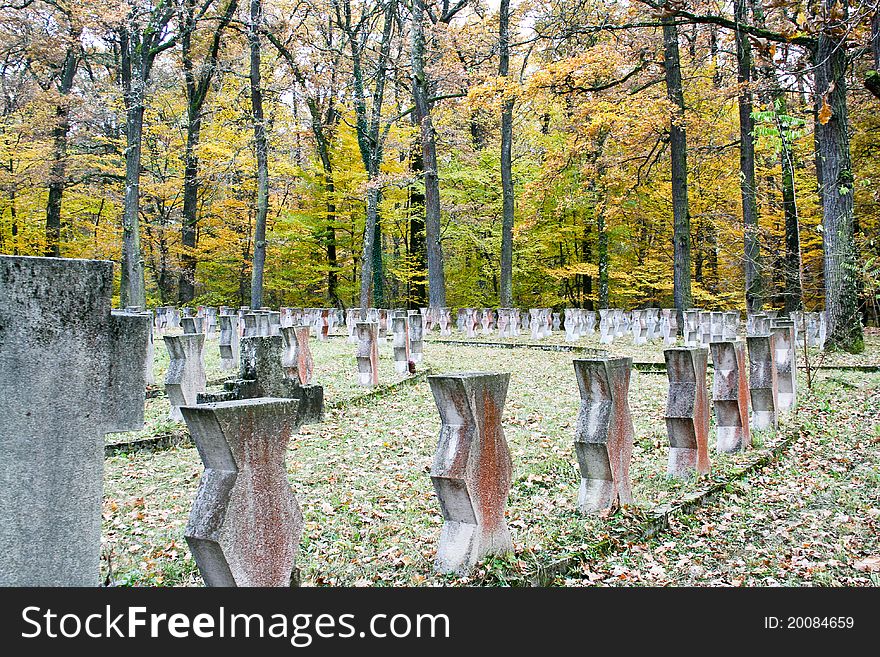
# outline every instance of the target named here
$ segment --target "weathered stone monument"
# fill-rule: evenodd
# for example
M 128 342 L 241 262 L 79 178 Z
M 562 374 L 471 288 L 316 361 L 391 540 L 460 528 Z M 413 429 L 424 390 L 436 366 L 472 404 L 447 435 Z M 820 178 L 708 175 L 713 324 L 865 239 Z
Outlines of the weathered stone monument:
M 144 355 L 144 360 L 143 364 L 144 372 L 144 380 L 147 386 L 155 384 L 155 377 L 153 368 L 155 353 L 154 333 L 153 324 L 153 314 L 148 311 L 146 312 L 134 309 L 127 309 L 125 310 L 115 310 L 111 311 L 114 316 L 122 317 L 130 315 L 138 315 L 149 319 L 149 329 L 145 334 L 146 347 L 143 351 Z M 117 322 L 125 322 L 126 320 L 118 318 Z M 138 354 L 142 351 L 138 349 Z
M 451 310 L 447 307 L 437 309 L 438 316 L 437 321 L 439 328 L 441 337 L 452 336 L 451 326 L 452 322 L 451 317 Z
M 699 346 L 701 339 L 700 311 L 697 309 L 683 311 L 683 336 L 684 346 L 689 347 L 694 347 Z
M 777 375 L 775 357 L 775 336 L 771 334 L 747 336 L 748 352 L 750 364 L 749 377 L 749 384 L 752 406 L 751 427 L 756 430 L 762 430 L 771 429 L 775 431 L 777 427 L 778 391 Z
M 476 337 L 476 327 L 479 321 L 479 313 L 476 309 L 468 308 L 465 311 L 465 320 L 466 338 L 472 338 Z
M 146 314 L 110 313 L 113 285 L 112 262 L 68 259 L 0 256 L 0 479 L 0 586 L 95 586 L 99 584 L 104 433 L 139 430 L 143 426 L 146 348 L 151 319 Z
M 414 363 L 418 363 L 422 361 L 423 353 L 423 315 L 418 311 L 409 311 L 408 316 L 409 346 L 409 357 Z
M 646 311 L 640 310 L 633 310 L 631 314 L 632 320 L 632 327 L 631 327 L 634 345 L 643 345 L 647 343 L 648 329 L 646 317 Z
M 313 373 L 314 363 L 309 346 L 309 327 L 304 325 L 281 328 L 283 345 L 282 366 L 288 379 L 299 381 L 302 386 L 310 385 Z
M 778 411 L 783 412 L 788 411 L 796 406 L 797 385 L 796 374 L 797 369 L 796 362 L 795 324 L 790 320 L 775 319 L 771 322 L 772 326 L 771 332 L 775 335 L 775 347 L 774 351 L 777 375 L 778 395 Z
M 297 425 L 322 422 L 323 416 L 323 387 L 315 384 L 302 384 L 298 372 L 292 372 L 284 347 L 284 337 L 280 336 L 259 336 L 242 338 L 240 346 L 240 359 L 239 378 L 224 382 L 223 391 L 218 393 L 203 393 L 198 395 L 196 400 L 199 404 L 241 400 L 265 397 L 295 399 L 299 401 L 297 408 Z
M 281 334 L 281 315 L 280 311 L 269 311 L 267 314 L 269 329 L 269 335 L 276 336 Z
M 503 339 L 512 336 L 510 325 L 510 308 L 498 308 L 497 315 L 498 337 Z
M 197 395 L 206 390 L 206 374 L 204 366 L 203 350 L 205 337 L 202 333 L 163 337 L 170 359 L 169 365 L 166 373 L 165 388 L 170 405 L 170 419 L 179 422 L 183 422 L 183 417 L 179 409 L 183 406 L 193 405 L 197 403 Z
M 710 313 L 710 338 L 709 342 L 720 341 L 724 340 L 725 317 L 725 313 L 720 311 L 714 311 Z
M 714 342 L 710 344 L 714 371 L 713 382 L 713 404 L 716 421 L 716 448 L 718 452 L 730 453 L 747 449 L 751 445 L 749 422 L 749 390 L 746 369 L 745 343 L 737 340 Z
M 493 331 L 492 327 L 494 318 L 492 310 L 488 308 L 484 308 L 481 315 L 482 335 L 491 335 Z
M 327 341 L 329 338 L 331 326 L 330 309 L 325 308 L 320 310 L 318 338 L 322 341 Z
M 723 328 L 723 340 L 726 341 L 736 340 L 740 321 L 740 313 L 737 311 L 724 311 Z
M 505 518 L 505 509 L 512 477 L 512 462 L 501 421 L 510 375 L 506 373 L 473 372 L 430 376 L 429 381 L 442 422 L 437 448 L 431 470 L 431 478 L 440 503 L 444 521 L 438 545 L 435 567 L 439 572 L 467 574 L 484 556 L 512 551 L 513 544 Z
M 609 309 L 599 309 L 600 319 L 599 327 L 600 333 L 600 344 L 612 344 L 615 337 L 615 327 L 613 321 L 613 310 Z
M 213 339 L 217 337 L 218 323 L 218 313 L 217 308 L 211 307 L 207 307 L 204 314 L 205 322 L 205 331 L 207 339 Z
M 713 313 L 709 311 L 700 311 L 700 345 L 706 348 L 712 340 L 712 319 Z
M 407 374 L 410 357 L 408 316 L 406 311 L 396 311 L 392 317 L 393 353 L 396 373 L 401 374 Z
M 579 333 L 579 322 L 574 308 L 566 308 L 563 313 L 563 325 L 565 332 L 565 342 L 576 342 L 580 336 Z
M 647 308 L 644 312 L 644 317 L 646 325 L 646 340 L 650 342 L 660 337 L 660 308 Z
M 243 322 L 243 326 L 242 337 L 255 337 L 259 335 L 259 328 L 256 314 L 248 312 L 241 315 Z
M 578 508 L 583 513 L 592 513 L 633 503 L 629 470 L 633 447 L 634 429 L 628 402 L 628 394 L 632 362 L 632 358 L 603 358 L 599 359 L 575 359 L 573 362 L 581 398 L 581 404 L 575 431 L 575 447 L 581 475 L 581 481 L 578 498 Z
M 258 336 L 267 337 L 272 335 L 272 329 L 270 323 L 270 317 L 269 312 L 260 310 L 256 315 L 258 331 Z
M 580 314 L 581 326 L 581 334 L 585 333 L 591 335 L 595 333 L 596 319 L 596 312 L 592 310 L 584 310 L 582 309 Z
M 240 340 L 239 323 L 239 316 L 230 314 L 229 315 L 219 315 L 220 328 L 219 347 L 221 357 L 220 364 L 222 370 L 232 370 L 237 366 L 239 359 Z
M 355 330 L 356 324 L 360 319 L 361 308 L 351 308 L 346 313 L 346 326 L 348 334 L 348 342 L 352 344 L 357 344 L 358 340 Z
M 185 537 L 207 586 L 290 586 L 302 529 L 302 515 L 287 478 L 285 459 L 289 438 L 297 428 L 297 399 L 256 398 L 247 400 L 212 403 L 181 409 L 205 467 L 185 531 Z
M 676 478 L 691 478 L 695 473 L 708 474 L 710 470 L 708 450 L 709 408 L 706 382 L 707 364 L 707 348 L 681 348 L 664 349 L 669 387 L 665 420 L 670 446 L 667 475 Z
M 358 344 L 356 356 L 359 375 L 359 384 L 363 386 L 373 386 L 378 385 L 378 324 L 374 322 L 359 322 L 355 323 L 358 339 Z
M 194 317 L 182 317 L 181 322 L 184 335 L 185 334 L 193 334 L 204 333 L 204 317 L 192 316 Z
M 529 321 L 531 333 L 531 340 L 539 340 L 543 335 L 543 328 L 541 324 L 541 310 L 537 308 L 530 308 L 529 311 L 530 321 Z

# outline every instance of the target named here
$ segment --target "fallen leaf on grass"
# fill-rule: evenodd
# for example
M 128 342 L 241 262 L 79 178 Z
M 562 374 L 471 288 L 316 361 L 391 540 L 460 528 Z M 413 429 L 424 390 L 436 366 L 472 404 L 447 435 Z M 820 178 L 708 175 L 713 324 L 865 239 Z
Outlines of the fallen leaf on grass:
M 855 569 L 864 572 L 880 572 L 880 556 L 872 556 L 858 561 L 853 564 Z

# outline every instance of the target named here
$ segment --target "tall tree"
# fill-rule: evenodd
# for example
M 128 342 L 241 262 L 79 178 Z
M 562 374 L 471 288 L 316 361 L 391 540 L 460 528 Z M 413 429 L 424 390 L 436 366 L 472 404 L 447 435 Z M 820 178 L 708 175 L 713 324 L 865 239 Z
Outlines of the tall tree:
M 216 17 L 206 15 L 215 0 L 205 0 L 201 6 L 196 7 L 196 0 L 183 0 L 179 10 L 181 54 L 185 82 L 187 123 L 184 162 L 185 166 L 181 237 L 184 250 L 181 256 L 181 271 L 178 287 L 178 299 L 181 305 L 193 301 L 195 291 L 197 228 L 198 218 L 199 168 L 198 149 L 204 112 L 204 105 L 217 70 L 222 36 L 232 18 L 237 6 L 237 0 L 227 0 L 225 7 Z M 203 61 L 197 64 L 194 60 L 194 39 L 201 24 L 213 21 L 214 26 Z
M 411 41 L 414 112 L 414 122 L 420 127 L 421 147 L 421 161 L 425 191 L 424 196 L 424 225 L 428 274 L 428 304 L 432 307 L 442 307 L 446 305 L 445 275 L 441 238 L 441 215 L 439 173 L 437 159 L 436 137 L 431 114 L 435 86 L 430 79 L 427 68 L 425 24 L 426 16 L 426 0 L 412 0 Z M 448 25 L 467 4 L 469 0 L 458 0 L 454 5 L 448 0 L 442 0 L 436 21 Z
M 823 223 L 825 306 L 828 322 L 828 346 L 859 353 L 864 347 L 862 329 L 858 309 L 853 197 L 854 183 L 850 152 L 849 122 L 846 96 L 847 84 L 846 80 L 847 58 L 845 39 L 848 14 L 848 4 L 839 0 L 823 0 L 821 5 L 824 14 L 815 54 L 815 80 L 819 109 L 816 129 L 821 161 L 823 185 Z
M 141 251 L 139 218 L 141 158 L 144 115 L 147 90 L 156 56 L 175 45 L 178 35 L 169 33 L 168 26 L 175 12 L 171 0 L 131 0 L 127 15 L 115 31 L 121 57 L 121 79 L 126 120 L 126 144 L 125 191 L 122 223 L 123 231 L 121 305 L 146 307 L 143 255 Z
M 248 37 L 250 56 L 249 79 L 257 170 L 257 194 L 251 286 L 251 309 L 259 309 L 263 303 L 263 284 L 266 253 L 266 224 L 269 202 L 268 163 L 268 150 L 263 103 L 263 96 L 261 84 L 261 46 L 262 12 L 261 0 L 251 0 L 248 25 Z
M 744 270 L 746 307 L 748 312 L 754 312 L 761 309 L 763 301 L 763 288 L 758 235 L 758 221 L 755 176 L 755 156 L 753 108 L 751 84 L 752 70 L 752 56 L 749 38 L 739 26 L 748 23 L 748 15 L 749 5 L 755 0 L 736 0 L 734 8 L 737 27 L 735 31 L 737 51 L 737 81 L 740 87 L 738 98 L 738 103 L 740 130 L 740 184 L 742 205 L 744 236 Z
M 368 178 L 366 212 L 361 262 L 359 304 L 364 314 L 370 305 L 370 285 L 374 282 L 376 306 L 382 304 L 381 279 L 376 286 L 374 278 L 381 264 L 381 244 L 377 237 L 379 222 L 379 205 L 381 198 L 380 174 L 384 153 L 384 143 L 391 123 L 382 124 L 382 110 L 385 98 L 385 89 L 389 76 L 392 41 L 397 21 L 398 0 L 387 0 L 371 7 L 365 4 L 360 16 L 356 17 L 352 11 L 351 0 L 333 0 L 336 21 L 346 38 L 350 56 L 358 146 Z M 372 66 L 372 92 L 369 108 L 367 101 L 367 86 L 368 82 L 365 58 L 372 49 L 376 54 Z M 381 19 L 381 31 L 378 37 L 378 43 L 374 43 L 375 35 L 371 34 L 372 20 L 377 13 Z
M 871 29 L 870 33 L 871 47 L 873 58 L 873 70 L 868 71 L 864 82 L 865 86 L 875 97 L 880 98 L 880 7 L 875 9 L 871 19 Z
M 65 55 L 54 81 L 60 99 L 55 107 L 55 124 L 52 130 L 53 150 L 49 173 L 48 194 L 46 209 L 46 256 L 60 257 L 61 214 L 63 193 L 66 185 L 66 176 L 68 141 L 68 135 L 70 127 L 70 94 L 82 55 L 82 50 L 80 42 L 82 27 L 78 17 L 71 8 L 58 4 L 56 7 L 64 17 L 67 23 L 67 45 Z
M 685 107 L 680 62 L 677 26 L 673 17 L 667 15 L 661 19 L 663 27 L 664 59 L 665 78 L 668 96 L 673 106 L 670 128 L 670 144 L 672 180 L 673 238 L 674 257 L 673 268 L 674 288 L 673 292 L 674 302 L 677 311 L 679 331 L 684 326 L 683 311 L 692 305 L 691 285 L 690 220 L 688 203 L 687 170 L 687 144 L 685 124 Z
M 331 156 L 331 142 L 340 117 L 337 107 L 337 74 L 339 57 L 333 34 L 333 25 L 330 21 L 321 31 L 322 42 L 314 46 L 316 50 L 332 54 L 327 66 L 330 72 L 329 81 L 324 86 L 311 84 L 291 48 L 290 40 L 283 41 L 272 28 L 265 31 L 267 37 L 287 63 L 308 109 L 310 125 L 315 143 L 315 148 L 321 164 L 325 198 L 326 218 L 323 235 L 323 240 L 327 261 L 327 302 L 333 306 L 339 306 L 337 246 L 336 234 L 337 226 L 336 190 L 333 162 Z M 324 102 L 322 107 L 317 89 L 324 95 Z
M 505 93 L 501 115 L 501 168 L 502 190 L 502 232 L 500 278 L 500 306 L 509 307 L 513 305 L 513 237 L 514 215 L 514 186 L 512 172 L 513 113 L 514 101 Z M 510 0 L 501 0 L 499 12 L 499 76 L 506 79 L 509 75 L 510 53 L 510 21 L 511 15 Z

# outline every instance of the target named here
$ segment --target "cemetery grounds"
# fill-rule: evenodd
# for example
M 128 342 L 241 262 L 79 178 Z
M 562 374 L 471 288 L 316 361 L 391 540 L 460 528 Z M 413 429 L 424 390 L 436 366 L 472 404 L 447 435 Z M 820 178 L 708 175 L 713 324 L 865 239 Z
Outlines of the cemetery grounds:
M 340 335 L 309 342 L 315 361 L 314 382 L 324 386 L 326 411 L 323 423 L 301 427 L 288 444 L 288 478 L 303 512 L 304 526 L 297 564 L 301 586 L 879 586 L 880 577 L 880 333 L 866 333 L 866 352 L 858 356 L 809 351 L 812 386 L 808 391 L 803 346 L 799 346 L 798 408 L 781 418 L 778 432 L 752 432 L 753 448 L 740 454 L 718 454 L 714 448 L 714 416 L 710 430 L 711 475 L 687 483 L 666 478 L 668 444 L 664 419 L 668 380 L 662 368 L 646 365 L 633 371 L 629 397 L 636 433 L 631 472 L 635 503 L 609 515 L 584 517 L 575 511 L 580 476 L 572 442 L 580 398 L 571 361 L 589 353 L 449 344 L 427 331 L 423 359 L 415 376 L 395 374 L 390 340 L 380 340 L 380 387 L 374 395 L 357 384 L 356 347 Z M 163 382 L 169 355 L 157 337 L 154 366 L 156 384 L 148 388 L 145 428 L 141 432 L 107 435 L 102 532 L 102 577 L 106 584 L 128 586 L 202 586 L 202 580 L 182 535 L 203 468 L 185 425 L 169 421 Z M 425 374 L 476 370 L 512 373 L 502 422 L 515 467 L 506 516 L 515 543 L 515 554 L 487 559 L 468 578 L 433 573 L 433 560 L 442 520 L 429 472 L 441 422 Z M 576 347 L 608 349 L 611 355 L 632 356 L 637 363 L 664 364 L 660 342 L 636 347 L 628 336 L 601 346 L 596 335 L 581 337 Z M 234 372 L 221 372 L 217 338 L 205 342 L 205 360 L 209 390 L 218 390 Z M 499 341 L 496 335 L 465 340 L 455 335 L 454 342 Z M 566 345 L 563 333 L 539 343 Z M 528 335 L 501 341 L 526 345 Z

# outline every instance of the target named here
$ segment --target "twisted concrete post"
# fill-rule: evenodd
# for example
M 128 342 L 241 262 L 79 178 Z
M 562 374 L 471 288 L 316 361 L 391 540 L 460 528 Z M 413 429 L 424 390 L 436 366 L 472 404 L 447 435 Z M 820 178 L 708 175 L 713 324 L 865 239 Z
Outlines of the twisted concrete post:
M 169 365 L 166 373 L 165 388 L 170 405 L 170 419 L 179 422 L 184 421 L 179 407 L 197 404 L 197 395 L 206 391 L 206 376 L 203 358 L 203 350 L 205 338 L 204 334 L 198 334 L 185 334 L 177 336 L 167 336 L 163 338 L 170 357 Z
M 358 346 L 356 355 L 359 374 L 359 384 L 363 386 L 373 386 L 378 385 L 378 324 L 374 322 L 356 322 L 356 332 L 358 339 Z
M 578 507 L 581 513 L 592 513 L 633 503 L 629 470 L 633 448 L 634 429 L 628 401 L 628 395 L 632 358 L 604 358 L 600 359 L 575 359 L 573 363 L 581 397 L 581 403 L 575 431 L 575 447 L 581 474 L 581 481 L 578 498 Z
M 672 478 L 691 478 L 695 473 L 708 474 L 710 470 L 708 451 L 708 429 L 709 425 L 708 396 L 706 383 L 707 363 L 707 348 L 672 348 L 664 351 L 669 387 L 665 420 L 670 446 L 667 474 Z
M 437 551 L 435 567 L 438 571 L 467 574 L 484 556 L 512 551 L 513 544 L 505 518 L 505 509 L 512 477 L 512 463 L 501 422 L 510 374 L 475 372 L 430 376 L 429 381 L 442 422 L 437 448 L 430 473 L 444 519 Z
M 718 452 L 732 453 L 747 449 L 751 445 L 749 425 L 749 391 L 746 371 L 745 354 L 745 344 L 740 340 L 714 342 L 710 344 L 713 363 L 713 403 L 716 421 L 716 448 Z
M 775 358 L 775 335 L 769 334 L 748 336 L 747 340 L 750 365 L 749 383 L 752 406 L 751 427 L 756 430 L 778 429 L 778 385 Z
M 289 438 L 296 429 L 297 399 L 256 398 L 183 407 L 182 411 L 205 468 L 191 511 L 184 536 L 207 586 L 289 586 L 302 530 L 302 513 L 288 481 L 285 459 Z

